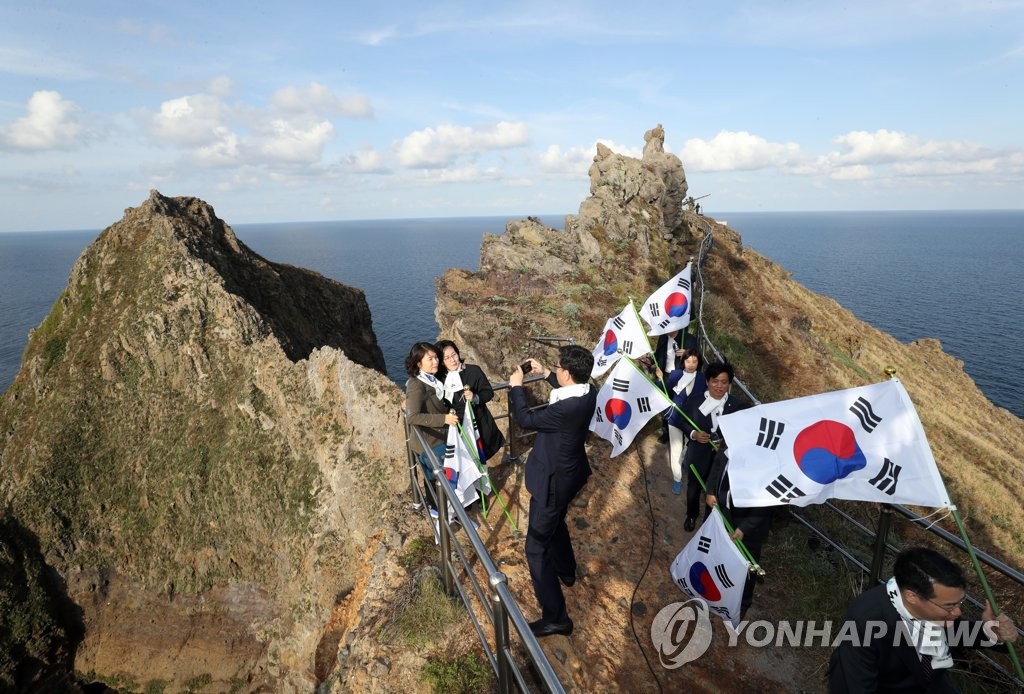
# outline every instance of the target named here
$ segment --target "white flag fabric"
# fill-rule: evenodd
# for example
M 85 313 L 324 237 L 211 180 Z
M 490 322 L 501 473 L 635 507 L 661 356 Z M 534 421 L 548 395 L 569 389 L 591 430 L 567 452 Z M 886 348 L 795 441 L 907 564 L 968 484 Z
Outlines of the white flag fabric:
M 691 262 L 685 268 L 654 292 L 644 303 L 639 310 L 639 314 L 651 327 L 649 335 L 660 335 L 686 328 L 690 322 L 691 286 Z
M 673 581 L 686 594 L 707 603 L 709 610 L 736 627 L 740 618 L 741 601 L 748 574 L 749 564 L 727 532 L 720 513 L 716 511 L 711 514 L 671 564 L 670 570 Z
M 623 354 L 635 360 L 651 351 L 650 343 L 631 300 L 628 305 L 617 315 L 606 322 L 602 334 L 596 347 L 593 351 L 594 361 L 591 377 L 595 378 L 603 374 L 620 359 Z
M 478 465 L 478 461 L 462 436 L 457 426 L 450 426 L 443 465 L 445 476 L 453 488 L 456 496 L 465 508 L 479 498 L 477 482 L 482 478 L 486 480 Z M 463 421 L 463 429 L 467 436 L 479 439 L 476 434 L 472 419 L 471 408 L 467 406 Z
M 620 360 L 599 391 L 595 411 L 590 424 L 590 430 L 612 443 L 611 457 L 615 457 L 629 446 L 634 438 L 650 419 L 672 405 L 671 401 L 629 358 Z
M 722 416 L 718 422 L 729 447 L 731 493 L 736 506 L 751 507 L 785 504 L 805 506 L 832 498 L 916 505 L 937 508 L 951 505 L 913 402 L 897 378 L 872 385 L 767 404 Z

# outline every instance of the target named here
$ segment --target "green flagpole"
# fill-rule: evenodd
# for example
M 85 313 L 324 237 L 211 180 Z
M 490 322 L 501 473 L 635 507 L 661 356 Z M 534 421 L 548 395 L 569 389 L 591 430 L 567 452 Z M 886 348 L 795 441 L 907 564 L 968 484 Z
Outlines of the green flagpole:
M 754 558 L 741 539 L 734 537 L 734 541 L 747 561 L 751 564 L 752 570 L 756 571 L 759 576 L 764 576 L 765 572 Z M 719 513 L 726 528 L 730 535 L 734 532 L 734 530 L 717 503 L 714 508 Z M 692 463 L 689 467 L 700 484 L 703 490 L 707 493 L 707 488 L 705 483 L 701 476 Z
M 493 490 L 495 490 L 496 497 L 503 510 L 506 517 L 516 532 L 520 532 L 517 525 L 510 515 L 506 505 L 500 494 L 496 489 L 485 468 L 481 470 L 486 477 Z M 478 457 L 475 450 L 475 441 L 471 446 L 463 428 L 460 423 L 456 422 L 460 435 L 469 450 L 475 462 L 480 465 Z M 480 496 L 483 500 L 484 495 Z M 485 518 L 487 517 L 485 512 Z
M 997 605 L 992 591 L 978 559 L 973 544 L 968 536 L 966 529 L 959 514 L 956 506 L 951 504 L 949 508 L 958 530 L 963 540 L 975 571 L 994 616 L 998 616 L 1001 612 Z M 1024 681 L 1024 671 L 1013 644 L 1008 641 L 1005 644 L 1018 678 Z M 892 380 L 896 378 L 896 369 L 888 365 L 883 371 Z M 941 474 L 936 467 L 937 474 L 941 480 Z
M 950 510 L 962 538 L 966 546 L 974 568 L 994 616 L 998 616 L 1001 612 L 997 605 L 989 584 L 983 572 L 974 548 L 968 536 L 964 525 L 956 507 L 951 505 Z M 1024 681 L 1024 673 L 1013 644 L 1008 641 L 1003 644 L 1006 646 L 1018 678 Z

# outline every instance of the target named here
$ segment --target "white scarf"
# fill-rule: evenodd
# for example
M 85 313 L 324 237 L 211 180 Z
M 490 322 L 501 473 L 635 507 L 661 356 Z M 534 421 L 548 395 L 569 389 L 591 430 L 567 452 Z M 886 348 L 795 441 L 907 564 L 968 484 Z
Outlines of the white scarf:
M 557 388 L 552 390 L 549 396 L 549 406 L 567 398 L 583 396 L 589 392 L 590 386 L 588 382 L 581 384 L 574 384 Z
M 433 374 L 427 374 L 420 370 L 417 379 L 424 383 L 431 388 L 432 388 L 438 400 L 443 400 L 445 392 L 442 384 Z
M 912 641 L 919 656 L 931 656 L 931 666 L 933 670 L 950 668 L 954 665 L 946 639 L 946 630 L 942 624 L 918 619 L 912 616 L 906 608 L 903 602 L 901 593 L 896 583 L 895 577 L 891 577 L 886 584 L 886 591 L 889 598 L 908 630 Z
M 680 394 L 684 388 L 687 389 L 688 394 L 692 393 L 692 389 L 697 372 L 688 372 L 684 370 L 682 376 L 673 389 L 676 394 Z
M 724 409 L 725 404 L 728 399 L 728 392 L 719 400 L 714 399 L 711 395 L 710 391 L 705 391 L 705 400 L 699 408 L 699 411 L 706 416 L 710 415 L 712 422 L 711 431 L 718 431 L 718 419 L 721 415 Z
M 450 371 L 446 376 L 444 383 L 444 392 L 448 397 L 449 401 L 454 402 L 453 397 L 455 393 L 460 392 L 465 388 L 459 372 L 465 367 L 461 364 L 459 369 L 455 371 Z

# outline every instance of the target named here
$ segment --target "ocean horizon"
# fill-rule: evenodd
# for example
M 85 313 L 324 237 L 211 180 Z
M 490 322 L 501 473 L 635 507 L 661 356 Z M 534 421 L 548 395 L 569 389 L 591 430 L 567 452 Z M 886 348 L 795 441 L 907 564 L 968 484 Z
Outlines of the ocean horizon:
M 905 343 L 924 338 L 938 338 L 946 352 L 965 362 L 965 369 L 991 401 L 1024 418 L 1024 372 L 1005 367 L 1023 356 L 1024 346 L 1016 335 L 1016 325 L 1024 314 L 1015 280 L 1024 257 L 1024 210 L 983 210 L 975 211 L 841 212 L 706 212 L 742 234 L 743 243 L 785 268 L 796 280 L 814 292 L 831 297 L 865 321 Z M 268 260 L 308 268 L 366 292 L 377 337 L 386 359 L 388 377 L 404 384 L 403 360 L 412 341 L 437 339 L 438 327 L 434 318 L 436 278 L 452 267 L 477 271 L 483 234 L 503 234 L 506 221 L 523 218 L 505 216 L 231 224 L 241 241 Z M 0 392 L 7 389 L 17 373 L 29 330 L 39 325 L 66 286 L 72 263 L 101 230 L 0 232 Z M 566 215 L 538 215 L 545 224 L 561 230 Z

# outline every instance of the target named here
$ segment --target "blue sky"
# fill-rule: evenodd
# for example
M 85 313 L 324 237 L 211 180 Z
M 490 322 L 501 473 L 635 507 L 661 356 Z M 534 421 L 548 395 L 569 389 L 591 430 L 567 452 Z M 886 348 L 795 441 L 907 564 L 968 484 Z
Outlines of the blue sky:
M 287 3 L 102 1 L 50 3 L 44 0 L 0 6 L 0 231 L 102 228 L 145 199 L 149 189 L 204 198 L 228 224 L 337 219 L 574 213 L 589 191 L 587 172 L 598 142 L 639 157 L 645 130 L 663 123 L 667 149 L 681 156 L 693 196 L 707 194 L 706 211 L 958 209 L 1021 208 L 1024 186 L 1024 1 L 743 2 Z

